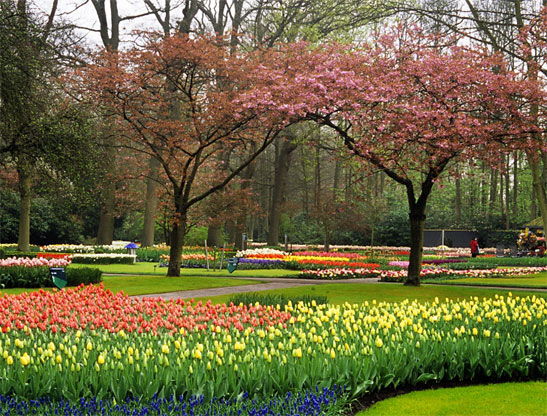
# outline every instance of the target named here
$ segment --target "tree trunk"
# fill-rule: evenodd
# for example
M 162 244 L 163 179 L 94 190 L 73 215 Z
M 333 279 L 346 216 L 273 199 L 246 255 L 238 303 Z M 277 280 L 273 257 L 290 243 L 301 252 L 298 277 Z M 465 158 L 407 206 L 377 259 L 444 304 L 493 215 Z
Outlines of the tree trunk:
M 319 208 L 321 201 L 321 168 L 320 141 L 320 137 L 318 134 L 315 156 L 315 163 L 314 186 L 314 206 Z
M 101 207 L 101 211 L 96 244 L 101 245 L 108 245 L 112 244 L 114 232 L 115 208 L 115 185 L 114 181 L 108 181 L 105 185 Z
M 499 193 L 498 198 L 500 209 L 501 219 L 503 220 L 505 217 L 505 213 L 504 192 L 504 176 L 500 171 L 499 178 Z
M 461 180 L 458 176 L 455 181 L 455 220 L 458 225 L 458 227 L 461 223 L 462 206 L 461 189 Z
M 491 169 L 490 182 L 490 194 L 489 198 L 488 219 L 492 219 L 494 213 L 494 209 L 496 200 L 497 192 L 497 171 L 493 169 Z
M 487 202 L 488 198 L 487 191 L 488 191 L 486 181 L 486 163 L 482 161 L 481 166 L 480 191 L 481 195 L 480 200 L 480 213 L 483 214 L 487 212 Z
M 327 228 L 329 227 L 325 227 L 324 246 L 324 250 L 325 252 L 329 252 L 330 250 L 330 230 Z
M 506 229 L 509 230 L 511 221 L 510 220 L 510 205 L 511 201 L 510 188 L 510 173 L 509 175 L 510 167 L 510 157 L 511 156 L 507 155 L 507 164 L 505 176 L 505 212 L 506 216 L 505 217 L 506 222 L 505 220 Z
M 207 245 L 210 247 L 222 247 L 222 227 L 219 225 L 210 225 L 208 226 L 207 235 Z
M 333 201 L 336 201 L 335 202 L 340 199 L 341 193 L 340 187 L 341 169 L 340 162 L 337 158 L 335 161 L 335 165 L 333 183 Z
M 282 137 L 279 151 L 276 160 L 273 191 L 271 202 L 271 208 L 269 218 L 269 224 L 268 237 L 267 241 L 268 245 L 277 245 L 279 242 L 279 230 L 281 214 L 281 209 L 284 198 L 291 156 L 291 153 L 297 148 L 296 144 L 291 141 L 293 135 Z
M 171 277 L 175 277 L 180 276 L 181 261 L 181 257 L 183 248 L 186 225 L 186 215 L 180 215 L 178 223 L 173 224 L 172 229 L 170 235 L 170 249 L 169 256 L 170 256 L 168 269 L 167 276 Z
M 157 184 L 158 171 L 160 163 L 156 157 L 151 156 L 149 163 L 149 176 L 146 181 L 145 211 L 144 213 L 143 230 L 141 246 L 146 247 L 154 245 L 155 225 L 155 221 L 158 202 L 158 198 L 156 193 L 158 182 Z
M 423 207 L 418 205 L 411 209 L 409 214 L 410 222 L 410 238 L 411 242 L 410 249 L 410 253 L 408 271 L 408 275 L 404 285 L 413 286 L 420 286 L 420 280 L 421 266 L 423 254 L 424 231 L 425 217 L 425 203 Z
M 27 166 L 23 163 L 17 167 L 18 175 L 18 187 L 20 198 L 19 220 L 18 239 L 18 251 L 24 251 L 26 252 L 30 251 L 30 220 L 31 198 L 31 175 Z
M 514 155 L 513 178 L 513 208 L 512 206 L 513 221 L 519 222 L 518 221 L 518 166 L 518 151 L 514 151 Z

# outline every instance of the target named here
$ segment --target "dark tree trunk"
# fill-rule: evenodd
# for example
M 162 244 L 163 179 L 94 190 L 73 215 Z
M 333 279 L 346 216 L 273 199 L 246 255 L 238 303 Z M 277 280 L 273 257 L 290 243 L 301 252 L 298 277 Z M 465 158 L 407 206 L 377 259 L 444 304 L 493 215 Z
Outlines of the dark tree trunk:
M 458 176 L 455 181 L 456 181 L 455 186 L 456 184 L 455 201 L 455 220 L 458 225 L 462 224 L 461 223 L 462 213 L 462 207 L 461 186 L 461 180 Z
M 180 215 L 178 223 L 173 224 L 172 229 L 170 235 L 170 249 L 169 256 L 170 256 L 168 269 L 167 276 L 173 277 L 180 276 L 181 261 L 181 257 L 183 248 L 186 225 L 186 215 Z
M 149 162 L 149 176 L 146 181 L 145 212 L 144 211 L 143 230 L 141 245 L 145 247 L 154 245 L 155 225 L 155 221 L 158 202 L 156 191 L 158 183 L 157 182 L 158 171 L 160 164 L 157 158 L 152 156 Z
M 424 233 L 425 215 L 425 202 L 422 206 L 416 205 L 409 214 L 410 224 L 410 238 L 411 242 L 410 249 L 410 253 L 408 270 L 408 274 L 405 285 L 414 286 L 420 286 L 420 277 L 423 252 Z
M 513 178 L 513 215 L 514 221 L 517 221 L 518 215 L 518 161 L 519 163 L 518 151 L 515 151 L 514 154 Z
M 506 216 L 505 217 L 505 221 L 506 229 L 508 230 L 510 229 L 511 221 L 510 216 L 511 208 L 510 203 L 511 205 L 510 182 L 510 173 L 509 175 L 510 167 L 510 157 L 511 156 L 507 155 L 507 161 L 505 177 L 505 212 Z
M 277 245 L 279 242 L 279 230 L 281 214 L 281 209 L 284 198 L 291 156 L 291 154 L 297 147 L 297 145 L 291 141 L 292 136 L 287 136 L 280 139 L 281 143 L 276 161 L 273 192 L 269 220 L 269 224 L 268 237 L 267 241 L 268 245 Z
M 18 166 L 17 170 L 18 172 L 18 187 L 20 198 L 19 222 L 18 235 L 18 250 L 27 252 L 30 251 L 30 221 L 31 199 L 31 175 L 27 166 L 23 164 Z
M 210 225 L 208 226 L 207 237 L 207 245 L 210 247 L 222 247 L 222 227 L 219 225 Z
M 103 199 L 101 203 L 101 210 L 96 244 L 100 245 L 108 245 L 112 244 L 114 234 L 115 208 L 115 184 L 112 180 L 105 184 L 105 188 L 103 194 Z

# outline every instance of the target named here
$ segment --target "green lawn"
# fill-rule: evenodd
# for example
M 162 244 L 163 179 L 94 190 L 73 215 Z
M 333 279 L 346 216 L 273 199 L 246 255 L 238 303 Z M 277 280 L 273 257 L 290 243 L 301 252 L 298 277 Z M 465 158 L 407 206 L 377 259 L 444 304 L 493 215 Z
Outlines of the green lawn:
M 398 415 L 419 416 L 433 415 L 438 416 L 472 415 L 477 416 L 515 416 L 519 415 L 534 416 L 543 416 L 547 414 L 547 382 L 527 382 L 525 383 L 508 383 L 429 390 L 414 392 L 378 402 L 365 411 L 360 412 L 355 416 L 394 416 Z
M 199 276 L 222 277 L 230 277 L 234 278 L 243 277 L 297 277 L 300 271 L 280 269 L 254 270 L 237 270 L 230 274 L 226 268 L 220 270 L 209 270 L 202 268 L 181 268 L 181 276 Z M 124 274 L 137 275 L 144 274 L 162 276 L 166 276 L 167 268 L 163 267 L 158 267 L 158 263 L 144 262 L 139 262 L 133 265 L 121 264 L 98 265 L 92 264 L 73 264 L 69 267 L 90 267 L 97 268 L 108 274 Z
M 480 299 L 493 297 L 497 294 L 506 296 L 511 291 L 514 296 L 535 296 L 547 297 L 547 292 L 534 292 L 522 290 L 509 290 L 478 287 L 463 287 L 434 285 L 417 287 L 408 287 L 398 283 L 386 284 L 352 283 L 332 283 L 258 292 L 262 294 L 270 293 L 285 294 L 290 296 L 305 295 L 327 296 L 330 303 L 339 304 L 346 302 L 357 303 L 377 301 L 396 302 L 415 299 L 421 302 L 432 301 L 437 297 L 441 300 L 447 299 L 462 299 L 476 296 Z M 230 295 L 210 297 L 213 303 L 225 303 L 230 299 Z M 205 301 L 210 298 L 201 298 Z
M 234 279 L 229 279 L 201 276 L 184 276 L 178 277 L 152 276 L 103 276 L 103 283 L 105 287 L 115 293 L 122 291 L 131 296 L 136 295 L 162 293 L 180 291 L 244 285 L 261 283 L 259 281 Z
M 522 287 L 547 288 L 547 271 L 535 274 L 521 276 L 502 278 L 467 278 L 438 281 L 431 280 L 427 283 L 453 284 L 451 285 L 464 284 L 483 286 L 505 286 Z

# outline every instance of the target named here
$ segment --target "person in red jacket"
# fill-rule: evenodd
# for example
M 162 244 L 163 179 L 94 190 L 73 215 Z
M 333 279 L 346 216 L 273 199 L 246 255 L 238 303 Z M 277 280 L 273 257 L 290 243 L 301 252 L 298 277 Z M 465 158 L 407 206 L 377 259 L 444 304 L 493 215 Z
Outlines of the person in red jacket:
M 479 252 L 479 247 L 477 237 L 475 237 L 471 240 L 470 245 L 471 253 L 472 257 L 476 257 Z

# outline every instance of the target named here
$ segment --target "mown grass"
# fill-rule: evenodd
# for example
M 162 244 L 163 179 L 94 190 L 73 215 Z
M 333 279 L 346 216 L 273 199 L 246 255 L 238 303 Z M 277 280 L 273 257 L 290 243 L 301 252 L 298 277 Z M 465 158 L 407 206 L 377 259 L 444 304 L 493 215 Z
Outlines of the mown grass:
M 229 277 L 233 278 L 244 277 L 297 277 L 300 272 L 293 270 L 278 269 L 250 270 L 237 270 L 230 274 L 225 268 L 218 270 L 213 270 L 212 267 L 209 271 L 205 268 L 181 268 L 181 276 L 197 276 L 220 277 Z M 148 262 L 139 262 L 133 265 L 121 264 L 98 265 L 80 264 L 73 264 L 69 267 L 95 267 L 108 274 L 121 274 L 138 275 L 143 274 L 161 276 L 166 276 L 167 272 L 167 267 L 158 267 L 158 263 Z
M 419 416 L 433 415 L 438 416 L 472 415 L 477 416 L 491 416 L 511 415 L 542 416 L 547 414 L 547 382 L 526 382 L 524 383 L 509 383 L 427 390 L 410 393 L 376 403 L 367 410 L 359 412 L 356 416 L 381 416 L 385 415 L 394 416 L 398 415 Z
M 362 283 L 331 283 L 257 292 L 264 294 L 284 294 L 288 296 L 302 295 L 319 296 L 326 296 L 330 303 L 334 304 L 371 302 L 373 301 L 398 302 L 406 300 L 416 300 L 420 302 L 432 302 L 437 296 L 440 300 L 449 299 L 468 299 L 469 297 L 490 298 L 500 295 L 507 296 L 510 291 L 515 296 L 530 296 L 547 297 L 547 292 L 535 292 L 523 290 L 512 290 L 478 287 L 465 287 L 433 285 L 416 287 L 409 287 L 398 283 L 386 284 Z M 231 295 L 224 295 L 215 297 L 199 298 L 204 301 L 210 299 L 214 303 L 227 303 Z
M 547 273 L 542 273 L 542 275 L 530 275 L 513 277 L 503 278 L 475 278 L 449 279 L 438 281 L 428 281 L 428 283 L 437 284 L 445 284 L 456 285 L 461 284 L 481 286 L 498 286 L 530 288 L 547 288 Z

